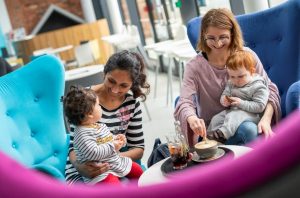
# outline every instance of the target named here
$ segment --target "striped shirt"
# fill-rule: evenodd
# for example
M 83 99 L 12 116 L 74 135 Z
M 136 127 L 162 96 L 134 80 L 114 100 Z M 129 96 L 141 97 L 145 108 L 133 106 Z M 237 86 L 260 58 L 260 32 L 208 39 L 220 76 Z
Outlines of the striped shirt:
M 127 139 L 127 145 L 128 149 L 137 147 L 144 148 L 144 137 L 142 127 L 142 113 L 139 101 L 133 98 L 133 96 L 129 94 L 126 94 L 126 97 L 122 104 L 117 108 L 113 110 L 108 110 L 104 107 L 102 107 L 102 117 L 100 121 L 101 123 L 105 123 L 106 125 L 113 134 L 124 134 Z M 65 172 L 67 182 L 71 184 L 78 181 L 83 181 L 81 176 L 73 166 L 68 157 L 66 165 Z M 70 141 L 69 152 L 73 150 L 73 133 L 71 129 L 70 136 Z
M 109 173 L 119 177 L 124 177 L 130 172 L 132 164 L 132 160 L 127 157 L 120 156 L 115 149 L 113 142 L 113 136 L 105 124 L 97 124 L 89 127 L 83 126 L 79 126 L 75 128 L 74 135 L 74 150 L 76 154 L 77 160 L 81 163 L 88 161 L 95 161 L 106 162 L 110 164 L 110 169 L 106 172 L 95 177 L 95 178 L 91 179 L 83 177 L 84 183 L 94 184 L 101 181 L 107 177 Z

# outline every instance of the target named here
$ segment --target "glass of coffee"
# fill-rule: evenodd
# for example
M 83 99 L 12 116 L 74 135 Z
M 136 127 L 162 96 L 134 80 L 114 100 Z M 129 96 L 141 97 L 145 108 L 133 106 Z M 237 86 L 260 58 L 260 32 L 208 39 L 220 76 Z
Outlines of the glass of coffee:
M 173 165 L 173 169 L 178 170 L 178 169 L 182 169 L 186 167 L 189 159 L 189 148 L 183 135 L 179 134 L 175 134 L 173 135 L 169 135 L 166 137 L 170 154 L 170 157 L 172 161 Z

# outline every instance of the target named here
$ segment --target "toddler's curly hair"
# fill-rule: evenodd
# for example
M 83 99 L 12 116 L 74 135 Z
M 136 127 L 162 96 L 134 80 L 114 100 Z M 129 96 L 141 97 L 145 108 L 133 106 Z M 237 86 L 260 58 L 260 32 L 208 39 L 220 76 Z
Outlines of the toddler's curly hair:
M 77 125 L 81 125 L 88 115 L 93 112 L 94 107 L 97 101 L 97 96 L 95 92 L 93 90 L 84 88 L 80 86 L 71 86 L 69 91 L 63 99 L 63 101 L 64 111 L 69 123 L 72 124 Z

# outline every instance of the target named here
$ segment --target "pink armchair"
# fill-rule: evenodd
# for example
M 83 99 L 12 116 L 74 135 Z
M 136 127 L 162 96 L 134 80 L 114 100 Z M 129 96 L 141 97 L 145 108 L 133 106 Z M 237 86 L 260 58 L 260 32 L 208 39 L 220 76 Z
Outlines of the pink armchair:
M 299 123 L 300 117 L 300 111 L 296 111 L 280 123 L 275 129 L 277 135 L 268 141 L 258 140 L 253 151 L 235 160 L 225 159 L 219 161 L 211 165 L 192 168 L 185 171 L 183 175 L 178 175 L 178 179 L 167 183 L 139 188 L 133 185 L 126 187 L 104 186 L 86 186 L 82 185 L 68 186 L 64 183 L 26 168 L 2 153 L 0 153 L 1 162 L 0 165 L 0 195 L 4 197 L 57 197 L 71 198 L 84 197 L 103 197 L 107 198 L 112 197 L 132 198 L 151 197 L 160 197 L 164 198 L 169 197 L 195 197 L 201 195 L 201 197 L 233 197 L 248 194 L 257 197 L 269 197 L 280 196 L 291 197 L 297 193 L 300 180 L 300 127 Z

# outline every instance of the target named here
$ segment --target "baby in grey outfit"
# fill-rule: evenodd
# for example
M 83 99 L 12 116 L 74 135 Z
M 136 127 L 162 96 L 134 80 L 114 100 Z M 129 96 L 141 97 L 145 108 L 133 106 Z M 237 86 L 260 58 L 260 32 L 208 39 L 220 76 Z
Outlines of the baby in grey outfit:
M 257 124 L 259 121 L 268 101 L 269 93 L 267 83 L 264 78 L 255 73 L 256 68 L 254 59 L 251 53 L 247 51 L 237 51 L 228 58 L 226 65 L 229 79 L 221 96 L 220 102 L 226 109 L 217 114 L 213 117 L 207 130 L 207 135 L 213 139 L 216 139 L 223 143 L 229 138 L 233 136 L 241 123 L 245 121 L 251 121 Z

